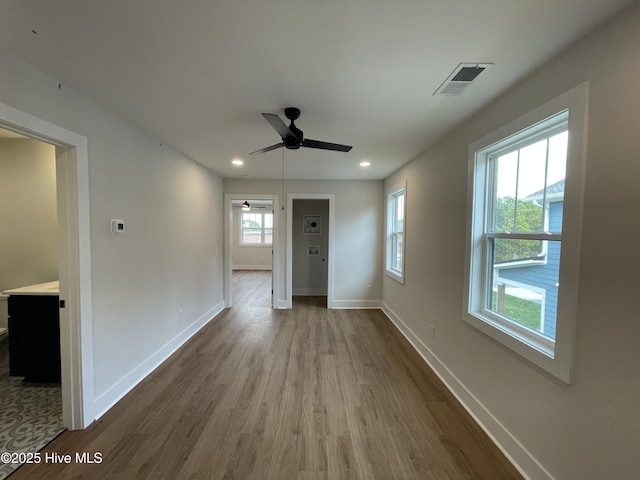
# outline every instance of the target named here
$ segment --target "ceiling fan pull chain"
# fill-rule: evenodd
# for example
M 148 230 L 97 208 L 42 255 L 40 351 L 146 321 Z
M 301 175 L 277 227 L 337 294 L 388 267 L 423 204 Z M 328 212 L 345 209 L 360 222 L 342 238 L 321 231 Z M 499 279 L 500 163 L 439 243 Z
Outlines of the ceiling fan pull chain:
M 281 209 L 284 213 L 285 209 L 285 150 L 283 147 L 282 152 L 282 197 L 281 202 L 282 200 L 282 207 Z

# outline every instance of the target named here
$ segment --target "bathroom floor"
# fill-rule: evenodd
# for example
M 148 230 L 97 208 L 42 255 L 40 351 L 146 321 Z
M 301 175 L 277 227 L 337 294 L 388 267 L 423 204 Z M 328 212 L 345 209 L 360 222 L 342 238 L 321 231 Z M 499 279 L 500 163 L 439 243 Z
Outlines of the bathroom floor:
M 33 453 L 38 451 L 52 440 L 64 430 L 62 419 L 62 403 L 61 388 L 59 384 L 25 382 L 21 377 L 9 377 L 8 336 L 3 334 L 0 338 L 0 452 L 16 452 Z M 0 480 L 4 479 L 20 466 L 19 464 L 5 464 L 0 462 Z

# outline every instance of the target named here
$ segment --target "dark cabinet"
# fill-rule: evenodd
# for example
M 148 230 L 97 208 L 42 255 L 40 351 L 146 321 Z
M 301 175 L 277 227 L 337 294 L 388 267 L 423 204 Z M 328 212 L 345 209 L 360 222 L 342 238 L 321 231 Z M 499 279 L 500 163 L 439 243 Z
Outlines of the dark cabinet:
M 11 295 L 8 300 L 9 358 L 11 376 L 24 376 L 26 381 L 43 382 L 60 382 L 60 343 L 59 310 L 58 296 L 32 295 Z

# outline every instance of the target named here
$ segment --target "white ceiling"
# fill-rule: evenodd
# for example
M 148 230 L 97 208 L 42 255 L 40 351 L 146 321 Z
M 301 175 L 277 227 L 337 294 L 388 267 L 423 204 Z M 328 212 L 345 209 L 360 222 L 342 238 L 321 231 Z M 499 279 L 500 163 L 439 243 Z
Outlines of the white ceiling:
M 355 146 L 348 154 L 307 149 L 285 151 L 287 179 L 384 178 L 419 154 L 440 136 L 565 46 L 632 1 L 628 0 L 331 0 L 119 0 L 99 1 L 3 0 L 0 18 L 0 45 L 62 82 L 78 90 L 174 148 L 225 177 L 278 178 L 282 175 L 282 149 L 251 157 L 247 153 L 281 141 L 260 112 L 283 114 L 284 107 L 295 106 L 303 111 L 296 125 L 310 138 Z M 431 95 L 460 62 L 495 63 L 460 98 Z M 246 162 L 240 169 L 229 162 L 237 156 Z M 373 164 L 365 170 L 358 165 L 364 158 Z

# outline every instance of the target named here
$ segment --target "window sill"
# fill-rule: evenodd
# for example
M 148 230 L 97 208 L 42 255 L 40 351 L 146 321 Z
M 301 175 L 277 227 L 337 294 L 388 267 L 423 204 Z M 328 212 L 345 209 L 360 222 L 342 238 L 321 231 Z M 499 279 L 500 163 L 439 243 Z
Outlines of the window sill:
M 463 316 L 464 321 L 499 343 L 503 345 L 532 363 L 565 383 L 570 385 L 570 369 L 566 359 L 555 357 L 557 345 L 551 340 L 525 328 L 521 329 L 511 322 L 504 322 L 477 312 L 466 312 Z
M 501 331 L 518 341 L 552 359 L 554 355 L 555 342 L 551 339 L 535 331 L 519 325 L 516 323 L 484 310 L 481 314 L 474 313 L 471 315 L 484 322 Z
M 404 276 L 403 274 L 387 268 L 385 271 L 386 276 L 387 276 L 399 283 L 403 285 L 404 285 Z

